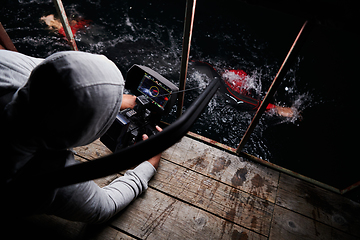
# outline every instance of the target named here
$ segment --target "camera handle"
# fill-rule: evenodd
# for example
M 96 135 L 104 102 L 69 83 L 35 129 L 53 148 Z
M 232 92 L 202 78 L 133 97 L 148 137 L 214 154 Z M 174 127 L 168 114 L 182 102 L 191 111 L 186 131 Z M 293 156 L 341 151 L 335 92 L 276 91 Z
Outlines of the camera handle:
M 145 134 L 149 137 L 158 133 L 155 126 L 160 120 L 161 115 L 155 116 L 148 108 L 150 101 L 143 95 L 141 95 L 136 98 L 136 106 L 132 109 L 127 109 L 122 111 L 127 113 L 125 115 L 130 119 L 135 120 L 135 123 L 131 120 L 129 121 L 135 125 L 129 124 L 133 127 L 130 127 L 129 132 L 125 134 L 125 138 L 119 137 L 115 148 L 111 149 L 109 144 L 102 140 L 105 140 L 102 136 L 101 141 L 114 152 L 120 151 L 121 149 L 142 141 L 142 135 Z M 131 112 L 135 112 L 132 116 L 127 114 Z M 135 119 L 131 117 L 135 115 Z
M 137 105 L 135 106 L 136 110 L 140 116 L 144 116 L 146 113 L 145 114 L 146 108 L 146 106 L 149 105 L 150 102 L 149 101 L 144 95 L 141 95 L 137 97 L 136 100 Z
M 136 102 L 139 106 L 138 111 L 140 116 L 143 116 L 144 119 L 146 114 L 147 115 L 146 111 L 150 111 L 145 107 L 150 103 L 148 99 L 143 95 L 137 97 Z M 158 132 L 155 127 L 150 124 L 147 124 L 145 127 L 145 131 L 144 133 L 149 137 L 158 133 Z M 136 142 L 142 141 L 142 136 L 139 136 L 138 141 Z M 139 110 L 140 109 L 142 110 Z

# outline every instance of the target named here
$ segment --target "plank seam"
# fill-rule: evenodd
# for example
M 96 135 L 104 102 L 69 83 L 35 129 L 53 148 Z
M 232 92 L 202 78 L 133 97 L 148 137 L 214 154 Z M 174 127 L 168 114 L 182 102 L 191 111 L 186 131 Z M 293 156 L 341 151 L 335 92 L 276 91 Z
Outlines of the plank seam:
M 241 227 L 255 233 L 265 237 L 269 237 L 265 235 L 247 227 L 241 225 L 233 221 L 231 221 L 223 217 L 208 210 L 201 207 L 197 206 L 194 204 L 184 200 L 180 198 L 167 193 L 152 186 L 150 186 L 148 187 L 163 194 L 176 200 L 189 205 L 193 207 L 201 210 L 211 214 L 212 215 L 217 217 L 223 220 L 233 224 Z
M 73 152 L 74 155 L 83 159 L 87 161 L 91 161 L 91 160 L 83 156 L 78 154 L 78 153 Z
M 142 240 L 142 239 L 122 229 L 116 226 L 109 223 L 109 224 L 107 225 L 115 230 L 127 235 L 133 238 L 138 240 Z
M 277 202 L 278 194 L 279 186 L 280 182 L 280 178 L 282 174 L 280 171 L 278 177 L 277 181 L 276 192 L 274 203 L 274 210 L 272 212 L 270 222 L 270 226 L 268 236 L 270 239 L 270 235 L 272 227 L 274 215 L 275 209 L 275 205 L 278 206 L 276 203 Z
M 225 221 L 233 224 L 250 231 L 265 237 L 269 237 L 269 235 L 265 235 L 247 227 L 241 225 L 233 221 L 231 221 L 227 219 L 204 208 L 197 206 L 194 204 L 172 195 L 161 190 L 155 187 L 149 185 L 149 188 L 161 193 L 183 203 L 187 204 L 197 209 L 199 209 L 219 218 Z M 188 170 L 205 177 L 216 181 L 217 182 L 224 184 L 227 186 L 234 188 L 242 192 L 250 195 L 254 197 L 268 202 L 275 205 L 275 204 L 267 200 L 252 194 L 240 189 L 236 188 L 233 186 L 227 183 L 225 183 L 219 180 L 205 174 L 201 173 L 177 163 L 170 160 L 169 159 L 161 158 L 163 160 L 181 167 Z M 137 239 L 142 239 L 132 235 L 131 234 L 112 225 L 109 225 L 112 227 L 117 230 Z M 75 155 L 84 159 L 87 161 L 92 161 L 80 155 L 75 153 Z M 124 175 L 120 172 L 116 172 L 122 176 Z M 274 211 L 272 211 L 271 214 L 273 216 Z M 271 224 L 270 227 L 271 229 Z
M 220 183 L 225 185 L 236 189 L 242 192 L 253 196 L 253 197 L 261 199 L 266 201 L 272 204 L 275 204 L 276 196 L 274 202 L 269 201 L 269 200 L 258 196 L 252 193 L 248 192 L 247 192 L 244 190 L 236 187 L 228 183 L 224 182 L 223 182 L 220 180 L 205 174 L 197 171 L 191 168 L 189 168 L 178 163 L 172 161 L 168 159 L 162 158 L 164 160 L 176 165 L 184 168 L 202 176 L 207 177 Z M 278 189 L 278 183 L 277 185 L 276 192 Z

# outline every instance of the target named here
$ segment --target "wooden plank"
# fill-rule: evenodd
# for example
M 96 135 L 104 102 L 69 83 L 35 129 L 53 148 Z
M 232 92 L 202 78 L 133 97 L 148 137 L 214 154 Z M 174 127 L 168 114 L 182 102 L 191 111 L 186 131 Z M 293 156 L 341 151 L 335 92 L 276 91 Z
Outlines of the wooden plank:
M 271 213 L 275 210 L 270 232 L 270 239 L 354 239 L 353 235 L 358 236 L 359 214 L 358 204 L 335 194 L 284 174 L 281 174 L 279 190 L 277 184 L 278 173 L 266 168 L 247 162 L 223 151 L 208 146 L 184 137 L 181 142 L 163 153 L 162 157 L 171 161 L 162 160 L 158 172 L 150 182 L 150 188 L 112 221 L 113 226 L 140 238 L 203 239 L 226 239 L 231 237 L 249 239 L 258 239 L 268 237 L 270 226 L 264 222 L 271 223 Z M 90 145 L 77 150 L 79 156 L 93 159 L 110 153 L 101 142 L 97 141 Z M 277 206 L 254 196 L 259 196 L 274 203 L 277 189 L 279 193 L 276 202 Z M 253 185 L 260 186 L 266 181 L 269 187 L 264 184 L 262 189 L 255 190 Z M 252 196 L 239 190 L 248 191 Z M 272 191 L 266 190 L 273 187 Z M 270 170 L 270 174 L 265 172 Z
M 111 227 L 106 225 L 92 225 L 87 228 L 83 238 L 81 239 L 92 240 L 109 240 L 107 239 L 116 240 L 131 240 L 136 239 Z
M 257 232 L 263 235 L 268 236 L 270 228 L 270 224 L 274 206 L 275 205 L 265 200 L 239 190 L 235 188 L 191 170 L 162 159 L 157 173 L 149 183 L 150 186 L 167 194 L 182 200 L 230 221 Z
M 31 238 L 29 237 L 34 237 L 34 239 L 55 239 L 53 240 L 62 239 L 81 239 L 86 228 L 86 224 L 84 223 L 67 221 L 58 217 L 41 214 L 43 215 L 38 215 L 13 219 L 7 219 L 2 227 L 2 235 L 7 234 L 9 239 L 17 239 L 21 240 Z M 8 238 L 6 236 L 2 239 Z
M 123 211 L 112 219 L 110 224 L 115 227 L 142 239 L 232 239 L 267 239 L 265 237 L 227 221 L 207 212 L 159 192 L 150 188 Z
M 318 187 L 314 185 L 298 179 L 289 176 L 285 174 L 281 174 L 276 204 L 314 219 L 314 220 L 319 221 L 356 236 L 360 237 L 360 204 L 355 202 L 340 195 Z
M 168 159 L 168 160 L 186 167 L 225 183 L 233 186 L 239 189 L 274 203 L 275 201 L 279 175 L 277 171 L 265 167 L 245 160 L 235 155 L 213 147 L 187 137 L 183 137 L 181 141 L 174 146 L 163 153 L 162 157 Z
M 86 159 L 91 160 L 99 158 L 107 155 L 113 153 L 99 140 L 101 139 L 98 139 L 93 142 L 85 146 L 83 146 L 77 147 L 73 149 L 75 151 L 76 155 L 80 156 Z
M 218 216 L 219 216 L 267 236 L 269 232 L 272 213 L 274 204 L 270 203 L 265 200 L 243 192 L 235 188 L 186 168 L 162 159 L 158 172 L 148 185 L 154 188 L 187 202 L 195 205 Z M 107 154 L 100 152 L 103 147 L 98 147 L 99 142 L 90 145 L 77 151 L 84 157 L 92 159 L 93 155 L 88 149 L 96 149 L 99 155 Z M 103 179 L 99 180 L 103 185 L 110 182 Z
M 355 237 L 340 231 L 336 229 L 312 219 L 299 214 L 278 206 L 275 206 L 274 214 L 272 223 L 271 228 L 269 240 L 297 240 L 297 239 L 301 240 L 305 239 L 310 240 L 329 240 L 333 239 L 342 240 L 352 240 L 359 239 Z
M 4 230 L 6 230 L 1 233 L 5 236 L 4 234 L 9 233 L 7 236 L 11 236 L 10 239 L 18 240 L 28 239 L 31 237 L 38 240 L 47 239 L 58 240 L 70 239 L 76 240 L 87 239 L 91 240 L 112 239 L 135 239 L 105 224 L 99 225 L 89 225 L 85 223 L 70 221 L 58 217 L 44 214 L 41 215 L 36 215 L 28 217 L 24 217 L 16 220 L 16 222 L 6 222 Z
M 241 158 L 237 156 L 215 148 L 185 136 L 180 142 L 162 153 L 162 157 L 171 161 L 189 168 L 242 190 L 274 203 L 276 195 L 279 173 L 273 170 L 251 162 L 245 161 Z M 111 151 L 104 146 L 99 139 L 88 145 L 80 147 L 74 149 L 79 156 L 89 159 L 95 159 L 111 153 Z

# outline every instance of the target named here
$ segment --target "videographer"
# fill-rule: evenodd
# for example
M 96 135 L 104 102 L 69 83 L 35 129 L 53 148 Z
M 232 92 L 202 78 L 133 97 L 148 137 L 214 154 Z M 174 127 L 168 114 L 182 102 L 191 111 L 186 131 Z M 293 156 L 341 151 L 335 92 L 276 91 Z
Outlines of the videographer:
M 33 174 L 65 167 L 76 163 L 71 148 L 88 144 L 97 139 L 104 134 L 113 122 L 120 108 L 134 108 L 136 97 L 129 95 L 123 95 L 124 82 L 123 77 L 116 65 L 104 56 L 81 52 L 58 52 L 45 59 L 34 58 L 15 52 L 0 50 L 0 134 L 1 172 L 2 183 L 6 184 L 17 178 L 25 180 Z M 42 191 L 42 186 L 33 186 L 34 194 L 23 194 L 20 187 L 15 195 L 5 194 L 6 202 L 6 208 L 11 215 L 25 215 L 41 213 L 53 214 L 70 220 L 94 223 L 100 223 L 108 220 L 126 206 L 148 187 L 148 182 L 156 172 L 160 159 L 160 154 L 126 172 L 124 176 L 116 179 L 106 187 L 101 188 L 92 181 L 76 184 L 49 191 Z M 119 161 L 131 161 L 131 159 L 119 159 Z M 45 182 L 53 179 L 44 179 Z M 148 139 L 144 134 L 143 139 Z M 157 127 L 158 132 L 162 130 Z

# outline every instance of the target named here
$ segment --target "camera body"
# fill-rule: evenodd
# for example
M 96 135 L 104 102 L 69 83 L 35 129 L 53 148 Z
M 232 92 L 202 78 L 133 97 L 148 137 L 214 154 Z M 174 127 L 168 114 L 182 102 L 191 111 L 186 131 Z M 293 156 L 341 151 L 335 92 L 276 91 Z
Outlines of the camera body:
M 127 73 L 125 87 L 127 89 L 133 94 L 137 96 L 135 109 L 127 109 L 123 110 L 118 113 L 114 122 L 109 129 L 100 139 L 111 151 L 115 152 L 142 140 L 142 135 L 145 134 L 149 136 L 153 135 L 157 133 L 155 126 L 159 123 L 162 116 L 168 114 L 173 106 L 177 98 L 177 93 L 179 89 L 171 82 L 153 70 L 145 66 L 137 65 L 133 65 Z

